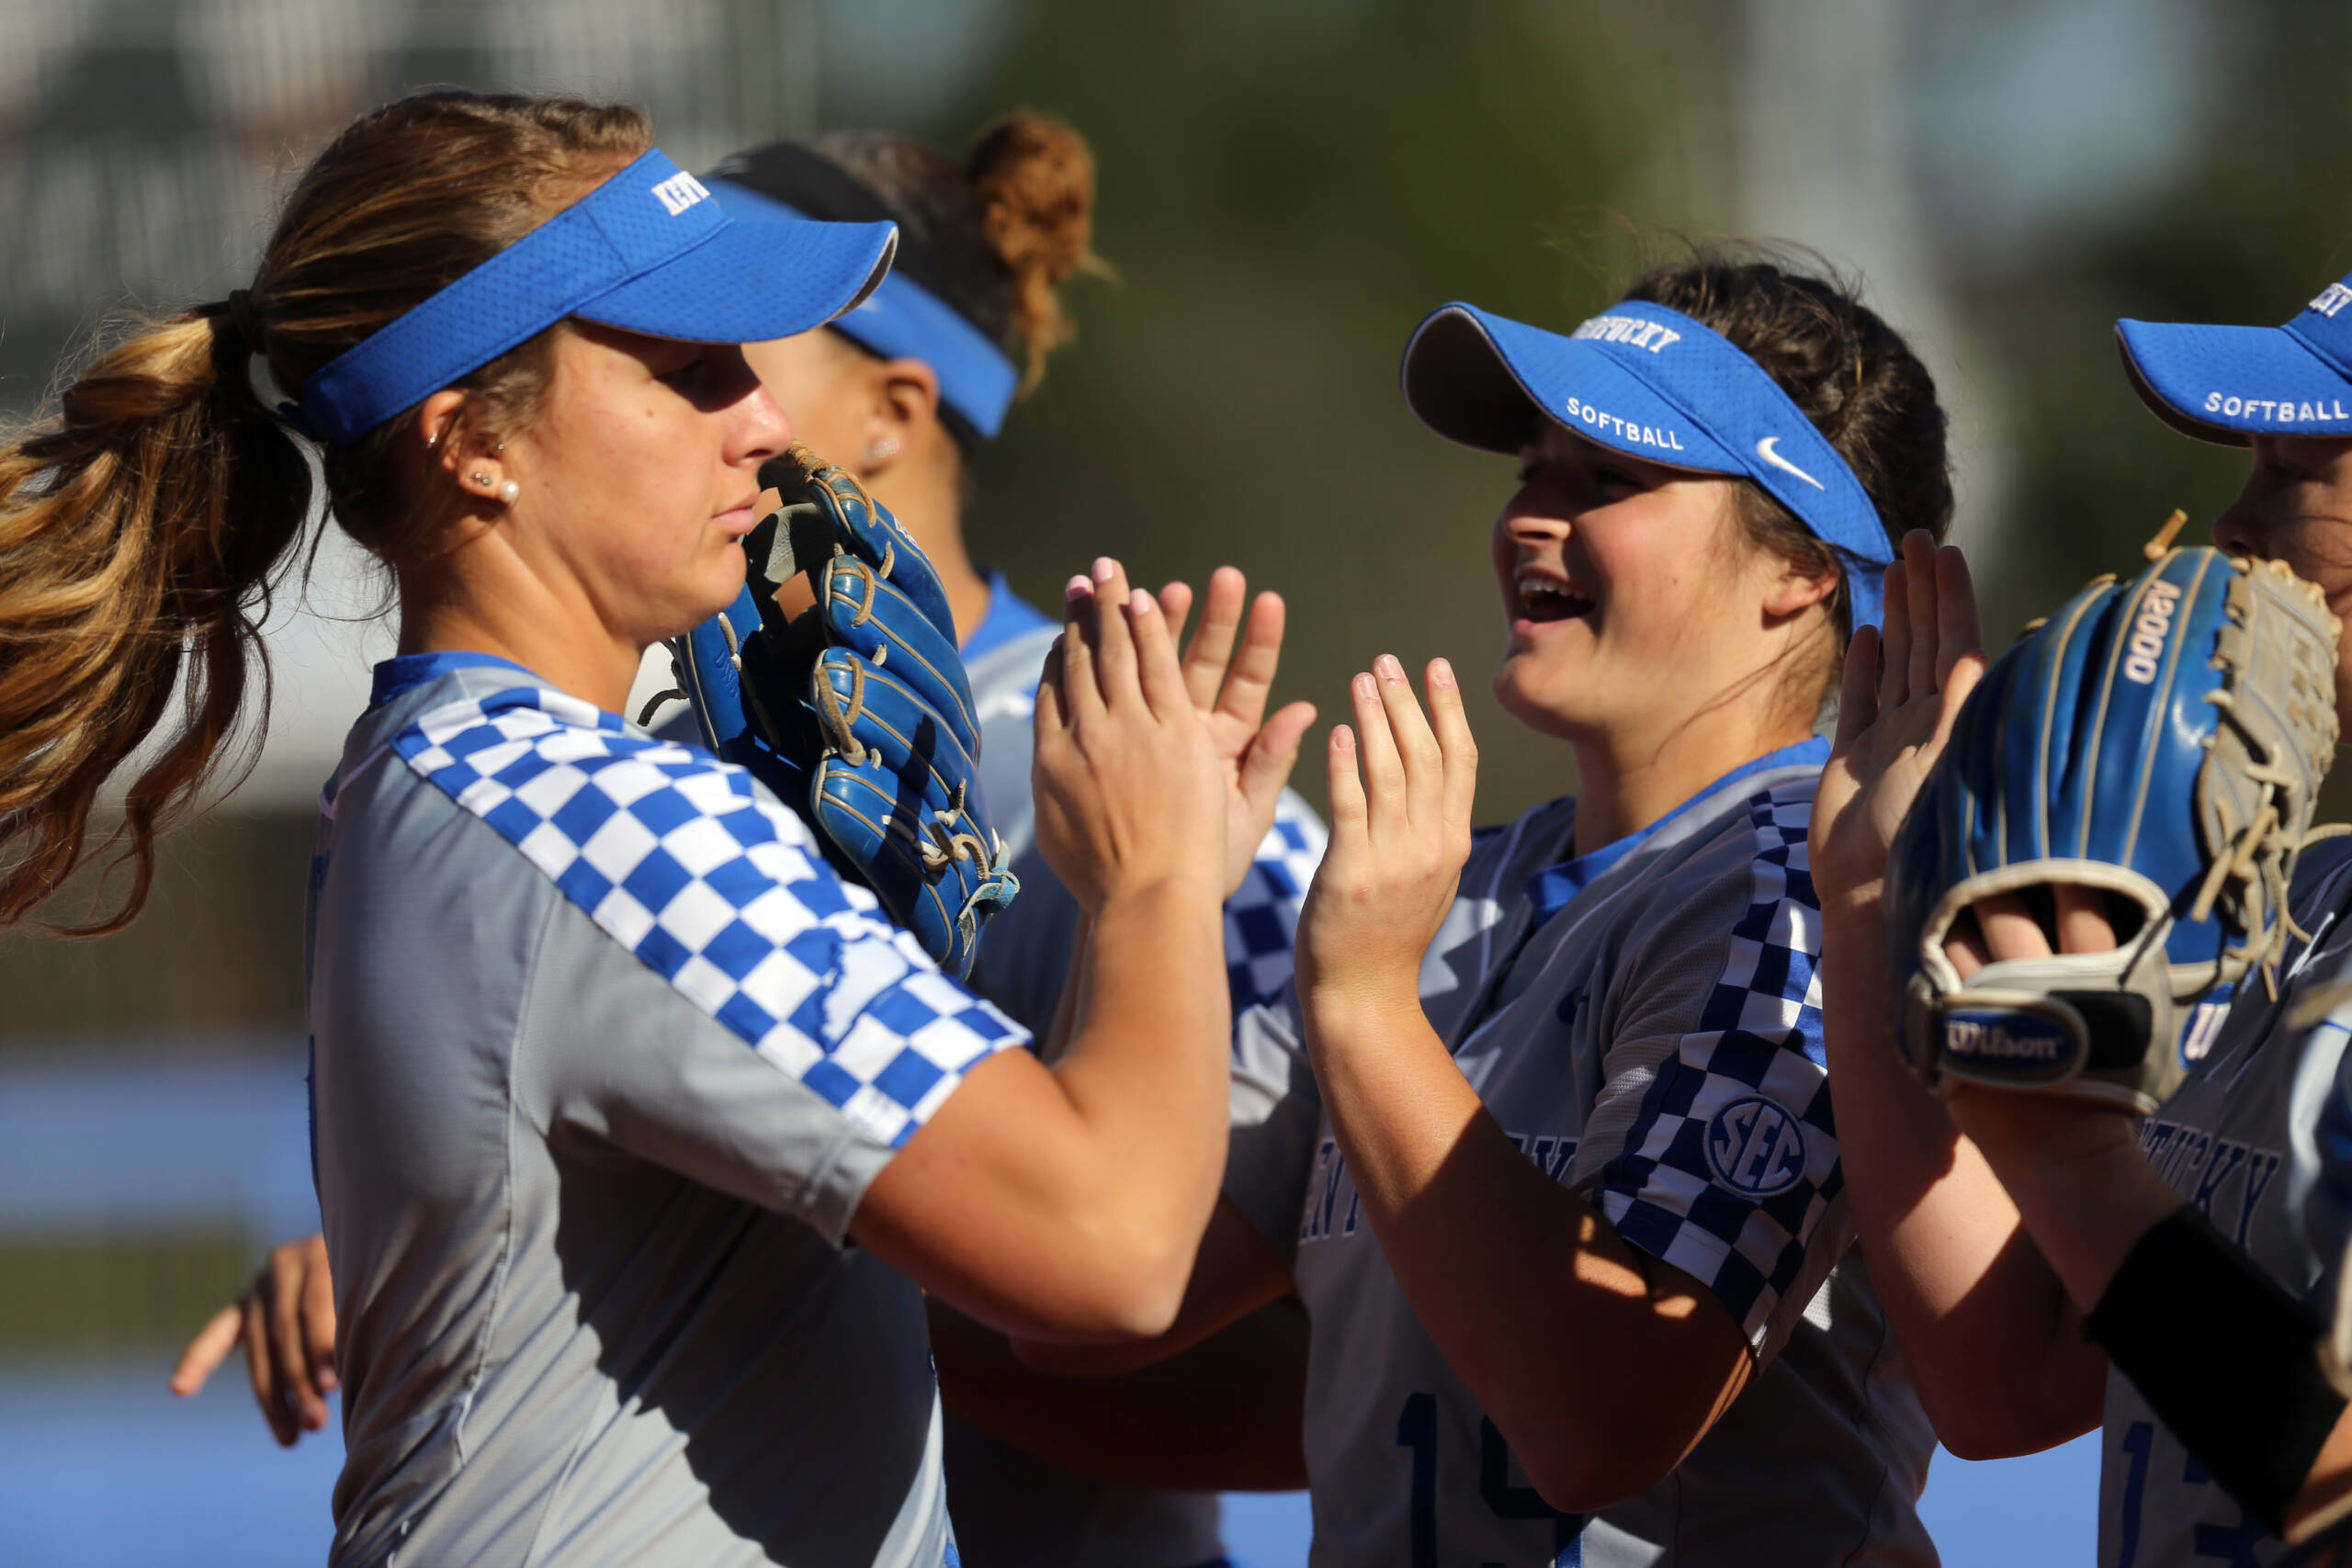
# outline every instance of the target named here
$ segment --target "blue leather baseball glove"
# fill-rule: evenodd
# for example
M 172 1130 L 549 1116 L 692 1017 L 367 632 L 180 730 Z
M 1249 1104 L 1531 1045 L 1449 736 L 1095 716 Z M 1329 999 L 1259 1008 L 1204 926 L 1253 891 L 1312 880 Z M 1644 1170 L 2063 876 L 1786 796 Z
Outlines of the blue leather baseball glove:
M 1947 1079 L 2062 1093 L 2153 1111 L 2182 1080 L 2184 1004 L 2259 969 L 2269 983 L 2290 931 L 2286 891 L 2336 738 L 2334 689 L 2337 625 L 2318 591 L 2275 563 L 2233 559 L 2211 548 L 2151 549 L 2153 562 L 2130 583 L 2100 579 L 2026 635 L 1994 664 L 1958 716 L 1950 744 L 1902 826 L 1889 857 L 1887 925 L 1905 1055 L 1931 1086 Z M 2113 952 L 1994 963 L 1962 981 L 1945 953 L 1945 937 L 1978 898 L 2010 892 L 2046 910 L 2061 883 L 2101 890 L 2120 945 Z
M 776 507 L 747 538 L 748 586 L 733 606 L 673 647 L 682 684 L 710 749 L 746 767 L 811 824 L 837 869 L 874 890 L 888 911 L 952 975 L 967 974 L 982 924 L 1019 891 L 981 799 L 975 764 L 981 740 L 944 592 L 924 553 L 853 476 L 797 445 L 761 473 L 777 494 Z M 774 598 L 778 585 L 805 573 L 815 594 L 815 607 L 788 621 Z

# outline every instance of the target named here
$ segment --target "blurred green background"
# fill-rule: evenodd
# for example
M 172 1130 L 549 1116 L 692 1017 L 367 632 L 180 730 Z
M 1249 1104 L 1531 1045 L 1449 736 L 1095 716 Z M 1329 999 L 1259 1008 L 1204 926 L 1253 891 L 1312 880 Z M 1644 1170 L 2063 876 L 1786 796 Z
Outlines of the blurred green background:
M 1990 0 L 1962 9 L 1863 0 L 1504 1 L 1463 8 L 1378 0 L 1147 6 L 1067 0 L 878 0 L 825 5 L 701 0 L 659 37 L 610 3 L 376 6 L 226 0 L 176 6 L 6 3 L 64 36 L 0 85 L 0 202 L 25 220 L 0 235 L 0 408 L 28 412 L 107 308 L 214 297 L 245 277 L 273 197 L 329 126 L 379 96 L 434 81 L 564 88 L 649 101 L 668 147 L 691 163 L 775 135 L 840 127 L 902 127 L 958 152 L 995 113 L 1022 105 L 1065 116 L 1091 138 L 1102 170 L 1097 246 L 1120 276 L 1068 286 L 1081 334 L 980 461 L 972 533 L 982 553 L 1045 603 L 1075 562 L 1111 548 L 1155 581 L 1234 561 L 1292 604 L 1284 691 L 1332 708 L 1349 673 L 1382 650 L 1487 668 L 1501 641 L 1483 532 L 1510 484 L 1508 462 L 1453 449 L 1419 428 L 1394 390 L 1397 353 L 1425 310 L 1453 297 L 1564 327 L 1607 302 L 1632 271 L 1686 239 L 1797 242 L 1852 276 L 1923 347 L 1956 414 L 1962 517 L 1997 641 L 2093 573 L 2118 566 L 2175 504 L 2202 525 L 2236 490 L 2243 456 L 2172 436 L 2145 414 L 2120 375 L 2109 325 L 2117 316 L 2278 321 L 2352 261 L 2334 201 L 2347 157 L 2339 73 L 2352 8 L 2281 0 Z M 96 945 L 0 936 L 1 1041 L 50 1042 L 93 1032 L 300 1025 L 291 931 L 309 807 L 387 628 L 304 616 L 276 639 L 287 694 L 257 777 L 171 850 L 168 886 L 141 929 Z M 1525 734 L 1481 697 L 1482 813 L 1492 819 L 1574 787 L 1566 750 Z M 347 616 L 370 597 L 332 539 L 322 578 L 288 594 Z
M 325 133 L 369 103 L 420 84 L 512 85 L 631 98 L 652 107 L 664 147 L 692 167 L 770 136 L 845 127 L 906 129 L 959 153 L 990 117 L 1020 105 L 1064 116 L 1091 137 L 1102 165 L 1097 247 L 1120 276 L 1069 286 L 1081 335 L 981 459 L 972 536 L 1023 592 L 1048 603 L 1073 565 L 1109 549 L 1157 581 L 1234 561 L 1292 604 L 1283 691 L 1333 707 L 1348 674 L 1382 650 L 1484 671 L 1501 644 L 1484 539 L 1510 466 L 1442 445 L 1407 415 L 1394 388 L 1397 353 L 1429 308 L 1456 297 L 1565 329 L 1680 236 L 1798 241 L 1850 273 L 1925 351 L 1956 415 L 1962 540 L 1979 566 L 1996 642 L 2095 572 L 2120 566 L 2174 505 L 2203 525 L 2236 491 L 2244 457 L 2174 437 L 2143 412 L 2119 370 L 2109 326 L 2118 315 L 2276 322 L 2346 267 L 2343 69 L 2352 7 L 2298 0 L 1204 0 L 1182 7 L 1067 0 L 0 0 L 0 408 L 28 413 L 107 309 L 216 298 L 246 279 L 274 198 Z M 354 617 L 373 597 L 366 571 L 334 547 L 274 623 L 283 700 L 251 783 L 168 847 L 153 907 L 130 932 L 95 943 L 0 935 L 0 1368 L 136 1367 L 140 1377 L 301 1217 L 300 921 L 313 796 L 390 635 Z M 1480 694 L 1481 815 L 1491 820 L 1574 787 L 1566 750 L 1522 733 Z M 255 1175 L 263 1136 L 222 1134 L 193 1072 L 291 1114 L 290 1153 Z

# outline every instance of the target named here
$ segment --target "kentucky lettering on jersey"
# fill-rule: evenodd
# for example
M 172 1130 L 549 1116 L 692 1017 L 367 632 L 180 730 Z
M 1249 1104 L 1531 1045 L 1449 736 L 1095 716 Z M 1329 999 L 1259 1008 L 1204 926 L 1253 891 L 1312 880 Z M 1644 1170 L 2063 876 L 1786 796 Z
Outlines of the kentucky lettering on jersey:
M 1301 1245 L 1357 1235 L 1361 1219 L 1361 1203 L 1335 1138 L 1325 1137 L 1317 1145 L 1315 1171 L 1297 1235 Z M 1507 1138 L 1541 1170 L 1564 1185 L 1578 1143 L 1575 1136 L 1506 1132 Z
M 2139 1144 L 2153 1168 L 2242 1247 L 2245 1246 L 2253 1218 L 2284 1160 L 2280 1152 L 2233 1140 L 2175 1121 L 2151 1117 L 2142 1123 Z M 2228 1201 L 2221 1198 L 2225 1185 L 2232 1194 Z
M 1317 1144 L 1315 1178 L 1310 1185 L 1306 1207 L 1297 1236 L 1302 1244 L 1325 1240 L 1335 1235 L 1351 1235 L 1356 1234 L 1361 1212 L 1357 1195 L 1346 1177 L 1344 1158 L 1333 1138 L 1326 1137 Z
M 1565 1184 L 1578 1144 L 1577 1137 L 1565 1134 L 1533 1134 L 1507 1131 L 1506 1135 L 1536 1167 L 1555 1181 Z
M 1312 1321 L 1305 1443 L 1315 1506 L 1315 1568 L 1423 1568 L 1433 1563 L 1753 1568 L 1758 1530 L 1770 1529 L 1779 1560 L 1928 1566 L 1934 1551 L 1912 1511 L 1934 1438 L 1905 1383 L 1877 1361 L 1884 1324 L 1851 1245 L 1822 1058 L 1815 963 L 1820 942 L 1804 839 L 1813 788 L 1826 745 L 1779 752 L 1710 788 L 1539 911 L 1530 885 L 1573 860 L 1574 802 L 1559 801 L 1476 838 L 1455 902 L 1420 968 L 1422 1008 L 1498 1125 L 1532 1165 L 1591 1204 L 1628 1244 L 1693 1274 L 1751 1337 L 1760 1371 L 1672 1478 L 1589 1518 L 1554 1511 L 1526 1482 L 1505 1440 L 1428 1337 L 1380 1247 L 1300 1047 L 1295 993 L 1239 1017 L 1226 1196 L 1283 1252 Z
M 2314 1248 L 2300 1210 L 2318 1174 L 2312 1124 L 2344 1057 L 2345 1032 L 2339 1021 L 2295 1032 L 2284 1025 L 2309 987 L 2330 984 L 2352 957 L 2352 929 L 2335 918 L 2352 893 L 2352 841 L 2338 840 L 2314 845 L 2301 857 L 2289 905 L 2293 919 L 2314 939 L 2292 949 L 2276 999 L 2259 981 L 2244 985 L 2227 1008 L 2203 1008 L 2188 1021 L 2184 1055 L 2194 1064 L 2181 1089 L 2140 1128 L 2139 1144 L 2153 1168 L 2272 1277 L 2326 1313 L 2330 1303 L 2319 1299 L 2332 1261 Z M 2099 1560 L 2102 1568 L 2210 1568 L 2215 1562 L 2266 1568 L 2288 1553 L 2199 1466 L 2127 1380 L 2110 1371 L 2103 1421 Z

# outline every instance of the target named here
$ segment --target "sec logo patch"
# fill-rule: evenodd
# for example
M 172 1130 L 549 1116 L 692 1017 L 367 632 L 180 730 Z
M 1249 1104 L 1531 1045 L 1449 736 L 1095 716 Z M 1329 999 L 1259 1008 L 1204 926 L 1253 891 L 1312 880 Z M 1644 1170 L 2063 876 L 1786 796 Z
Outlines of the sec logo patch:
M 1714 1180 L 1727 1189 L 1747 1197 L 1769 1197 L 1790 1190 L 1804 1177 L 1807 1164 L 1804 1131 L 1797 1120 L 1775 1101 L 1757 1096 L 1732 1100 L 1720 1109 L 1706 1126 L 1705 1154 Z

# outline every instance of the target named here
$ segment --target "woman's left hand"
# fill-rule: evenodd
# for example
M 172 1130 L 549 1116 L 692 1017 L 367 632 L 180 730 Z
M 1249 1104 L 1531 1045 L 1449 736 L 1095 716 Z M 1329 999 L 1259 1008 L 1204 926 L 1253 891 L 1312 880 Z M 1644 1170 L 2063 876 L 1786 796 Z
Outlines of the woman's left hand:
M 1455 677 L 1445 660 L 1432 660 L 1425 674 L 1430 717 L 1426 719 L 1398 660 L 1385 654 L 1351 683 L 1356 728 L 1334 727 L 1328 753 L 1331 841 L 1308 891 L 1297 932 L 1296 976 L 1300 997 L 1312 1012 L 1336 1006 L 1418 1007 L 1418 976 L 1424 953 L 1451 907 L 1470 847 L 1476 757 Z
M 1227 565 L 1212 573 L 1198 625 L 1184 649 L 1183 667 L 1186 688 L 1217 747 L 1227 785 L 1227 824 L 1224 886 L 1227 897 L 1238 890 L 1273 821 L 1277 801 L 1295 762 L 1302 739 L 1316 716 L 1314 705 L 1298 701 L 1265 716 L 1283 637 L 1285 607 L 1278 593 L 1261 592 L 1244 613 L 1248 584 L 1242 572 Z M 1183 582 L 1170 582 L 1158 597 L 1170 626 L 1181 626 L 1193 601 L 1193 589 Z

